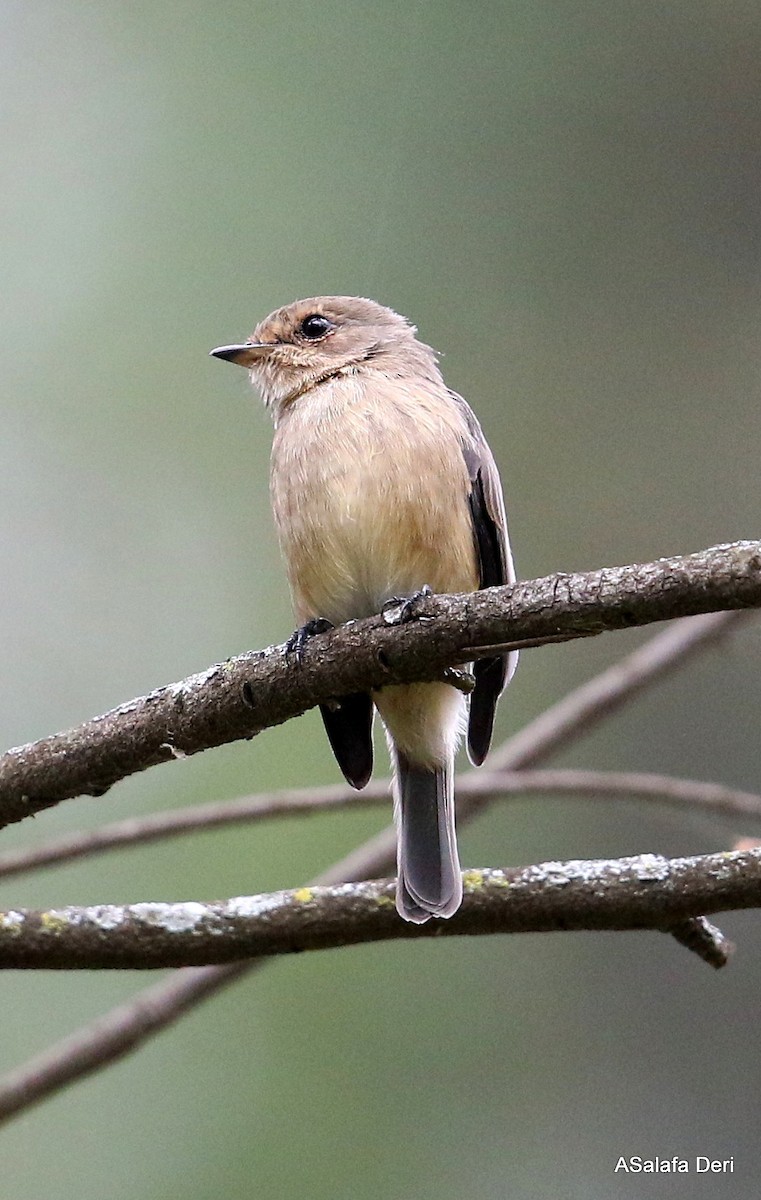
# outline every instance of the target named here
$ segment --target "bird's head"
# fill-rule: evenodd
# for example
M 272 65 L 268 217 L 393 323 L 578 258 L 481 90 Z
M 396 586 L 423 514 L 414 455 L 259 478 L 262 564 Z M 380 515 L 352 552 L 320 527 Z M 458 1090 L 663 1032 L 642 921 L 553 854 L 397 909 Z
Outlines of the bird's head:
M 417 340 L 415 327 L 391 309 L 364 298 L 335 296 L 304 299 L 277 309 L 257 325 L 250 338 L 245 343 L 219 347 L 209 352 L 214 356 L 247 368 L 266 405 L 279 409 L 328 379 L 369 368 L 401 377 L 413 371 L 434 379 L 438 373 L 434 351 Z

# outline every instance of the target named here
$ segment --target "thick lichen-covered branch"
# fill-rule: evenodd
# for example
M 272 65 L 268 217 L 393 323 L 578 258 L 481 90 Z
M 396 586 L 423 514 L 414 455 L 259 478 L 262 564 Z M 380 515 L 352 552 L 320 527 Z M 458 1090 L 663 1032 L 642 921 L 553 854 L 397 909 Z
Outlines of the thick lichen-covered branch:
M 163 762 L 254 735 L 332 698 L 399 682 L 421 681 L 440 677 L 445 669 L 490 652 L 494 645 L 528 645 L 576 638 L 682 616 L 761 606 L 761 542 L 739 542 L 684 556 L 581 574 L 562 574 L 465 595 L 433 596 L 416 607 L 416 620 L 393 625 L 381 616 L 350 623 L 312 640 L 300 661 L 281 646 L 239 656 L 182 681 L 133 700 L 76 728 L 11 750 L 0 758 L 0 825 L 19 821 L 64 799 L 83 794 L 101 795 L 119 779 Z
M 461 910 L 450 920 L 417 926 L 401 921 L 394 906 L 394 882 L 389 880 L 310 887 L 213 903 L 143 903 L 0 913 L 0 968 L 137 969 L 223 964 L 249 957 L 261 957 L 402 938 L 528 932 L 653 929 L 670 932 L 701 914 L 761 906 L 761 851 L 753 850 L 673 859 L 648 854 L 619 860 L 548 862 L 520 869 L 479 869 L 464 872 L 465 896 Z

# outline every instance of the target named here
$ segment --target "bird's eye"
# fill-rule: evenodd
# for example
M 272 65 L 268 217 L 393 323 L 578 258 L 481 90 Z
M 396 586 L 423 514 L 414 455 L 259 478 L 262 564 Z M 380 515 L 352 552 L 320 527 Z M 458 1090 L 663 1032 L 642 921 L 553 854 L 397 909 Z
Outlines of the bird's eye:
M 299 328 L 301 335 L 310 340 L 317 340 L 327 335 L 334 327 L 332 323 L 324 316 L 317 314 L 311 314 L 304 318 Z

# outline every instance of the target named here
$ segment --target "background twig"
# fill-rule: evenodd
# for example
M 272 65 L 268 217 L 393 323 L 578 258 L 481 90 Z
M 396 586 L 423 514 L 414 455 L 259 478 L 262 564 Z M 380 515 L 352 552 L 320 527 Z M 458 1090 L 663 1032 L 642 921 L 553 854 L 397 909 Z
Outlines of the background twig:
M 126 1055 L 220 989 L 261 966 L 267 960 L 257 959 L 219 967 L 189 968 L 155 984 L 54 1045 L 0 1079 L 0 1120 L 7 1119 L 56 1091 Z M 680 623 L 657 634 L 649 642 L 558 702 L 507 742 L 491 758 L 503 767 L 532 766 L 618 710 L 626 701 L 683 664 L 692 655 L 715 644 L 741 621 L 738 613 L 719 613 Z M 322 873 L 318 882 L 329 884 L 389 871 L 393 862 L 393 839 L 387 830 Z M 475 805 L 460 812 L 462 821 L 473 815 Z
M 12 876 L 116 849 L 123 849 L 233 824 L 245 824 L 276 818 L 310 815 L 329 810 L 387 804 L 391 795 L 389 779 L 373 780 L 361 793 L 345 785 L 289 789 L 124 819 L 94 829 L 63 835 L 44 844 L 0 853 L 0 877 Z M 761 819 L 761 795 L 714 783 L 641 772 L 623 772 L 571 769 L 502 771 L 485 768 L 460 775 L 456 781 L 457 800 L 494 801 L 540 794 L 576 799 L 587 798 L 644 801 L 683 808 L 687 807 L 752 821 Z

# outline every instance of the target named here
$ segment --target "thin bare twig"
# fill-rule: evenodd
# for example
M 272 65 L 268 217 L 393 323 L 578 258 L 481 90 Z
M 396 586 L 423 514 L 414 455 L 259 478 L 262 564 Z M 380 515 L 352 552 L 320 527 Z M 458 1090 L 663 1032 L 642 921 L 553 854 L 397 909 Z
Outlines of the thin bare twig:
M 694 652 L 705 649 L 725 638 L 727 634 L 755 617 L 752 612 L 726 611 L 703 615 L 671 625 L 551 706 L 508 740 L 490 756 L 490 769 L 519 769 L 535 764 L 538 752 L 544 758 L 578 737 L 602 718 L 607 719 L 644 690 L 679 667 Z
M 743 622 L 753 619 L 752 613 L 723 612 L 701 616 L 672 625 L 547 709 L 491 753 L 488 770 L 521 770 L 541 762 L 609 717 L 646 688 L 680 667 L 694 653 L 709 648 Z M 351 872 L 350 878 L 355 879 L 383 874 L 393 860 L 395 849 L 394 828 L 388 827 L 343 859 L 343 866 Z M 490 798 L 464 794 L 461 790 L 457 812 L 460 825 L 490 804 Z
M 193 968 L 176 972 L 168 981 L 163 979 L 0 1078 L 0 1120 L 6 1120 L 58 1090 L 128 1054 L 222 988 L 263 965 L 266 960 L 259 959 L 218 967 Z M 737 614 L 722 613 L 678 624 L 657 635 L 645 646 L 570 694 L 506 743 L 501 754 L 495 755 L 501 767 L 530 766 L 549 756 L 555 749 L 572 741 L 575 728 L 579 736 L 621 706 L 627 698 L 679 667 L 689 656 L 714 644 L 736 626 Z M 319 881 L 327 884 L 383 873 L 393 865 L 393 846 L 374 838 L 353 853 L 323 872 Z
M 516 645 L 554 637 L 570 639 L 691 614 L 761 607 L 761 542 L 741 542 L 675 558 L 582 574 L 554 576 L 460 596 L 432 596 L 419 606 L 417 620 L 389 626 L 382 616 L 347 624 L 310 641 L 300 665 L 280 647 L 241 656 L 123 705 L 76 728 L 9 751 L 0 758 L 0 824 L 12 824 L 76 794 L 102 795 L 114 782 L 152 766 L 256 734 L 333 698 L 396 683 L 431 680 L 496 643 Z
M 309 815 L 341 808 L 368 807 L 390 801 L 390 780 L 378 780 L 359 792 L 343 784 L 279 791 L 124 819 L 92 830 L 63 835 L 46 843 L 0 854 L 0 878 L 58 865 L 118 848 L 130 848 L 156 841 L 234 824 L 246 824 L 274 818 Z M 761 795 L 704 781 L 671 777 L 653 773 L 600 771 L 572 769 L 505 771 L 484 769 L 459 776 L 456 783 L 457 800 L 467 797 L 490 802 L 539 793 L 564 797 L 649 801 L 664 805 L 705 809 L 709 812 L 752 820 L 761 820 Z
M 227 984 L 268 960 L 258 960 L 219 967 L 199 968 L 179 971 L 141 991 L 4 1075 L 0 1081 L 0 1122 L 4 1122 L 71 1083 L 118 1060 L 139 1047 L 149 1038 L 174 1023 L 195 1006 Z

